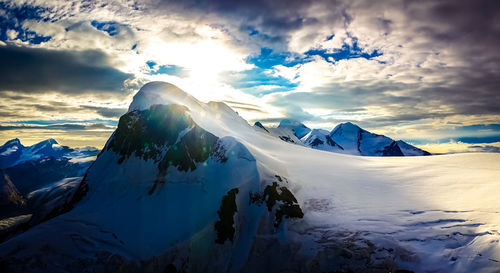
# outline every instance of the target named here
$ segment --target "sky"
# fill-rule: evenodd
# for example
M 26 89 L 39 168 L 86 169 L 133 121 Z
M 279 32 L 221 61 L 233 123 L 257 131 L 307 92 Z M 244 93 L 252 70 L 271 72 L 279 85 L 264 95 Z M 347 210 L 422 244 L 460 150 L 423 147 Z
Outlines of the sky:
M 327 0 L 277 0 L 207 1 L 201 0 L 167 1 L 154 0 L 138 1 L 0 0 L 0 142 L 17 137 L 26 145 L 51 137 L 66 145 L 102 147 L 139 88 L 148 81 L 159 80 L 173 83 L 202 101 L 224 101 L 252 124 L 258 120 L 271 126 L 284 117 L 298 120 L 310 127 L 330 130 L 339 123 L 351 121 L 370 131 L 406 141 L 435 153 L 474 151 L 500 152 L 500 0 L 422 1 L 398 0 L 391 1 Z

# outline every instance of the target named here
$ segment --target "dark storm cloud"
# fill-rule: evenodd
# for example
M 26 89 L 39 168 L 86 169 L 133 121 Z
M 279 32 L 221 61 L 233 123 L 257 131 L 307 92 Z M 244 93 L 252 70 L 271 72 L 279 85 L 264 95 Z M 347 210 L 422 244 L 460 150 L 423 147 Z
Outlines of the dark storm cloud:
M 112 108 L 93 106 L 82 106 L 82 108 L 93 110 L 97 113 L 103 117 L 110 118 L 115 118 L 119 117 L 128 111 L 127 110 L 126 108 Z
M 483 146 L 479 145 L 474 145 L 467 147 L 475 152 L 489 152 L 500 153 L 500 147 L 488 145 Z
M 95 50 L 77 51 L 55 50 L 36 48 L 31 48 L 8 46 L 0 46 L 0 90 L 15 91 L 26 93 L 36 93 L 48 91 L 58 91 L 66 93 L 105 92 L 122 92 L 124 81 L 132 77 L 132 75 L 124 73 L 108 64 L 108 57 L 100 51 Z
M 114 128 L 103 124 L 96 123 L 96 124 L 85 125 L 81 124 L 62 124 L 40 125 L 0 125 L 0 131 L 17 130 L 59 130 L 67 131 L 78 130 L 106 129 L 111 130 Z

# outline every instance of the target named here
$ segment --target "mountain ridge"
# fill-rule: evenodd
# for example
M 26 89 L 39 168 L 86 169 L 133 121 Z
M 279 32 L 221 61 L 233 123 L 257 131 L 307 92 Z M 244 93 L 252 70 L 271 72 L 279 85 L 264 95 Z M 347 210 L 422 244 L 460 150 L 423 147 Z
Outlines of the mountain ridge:
M 297 121 L 289 119 L 283 119 L 277 127 L 266 127 L 259 121 L 254 124 L 254 126 L 264 130 L 268 133 L 285 141 L 324 151 L 365 156 L 422 156 L 431 155 L 430 153 L 409 144 L 401 140 L 394 140 L 386 136 L 372 133 L 351 122 L 340 123 L 329 132 L 322 129 L 312 129 Z

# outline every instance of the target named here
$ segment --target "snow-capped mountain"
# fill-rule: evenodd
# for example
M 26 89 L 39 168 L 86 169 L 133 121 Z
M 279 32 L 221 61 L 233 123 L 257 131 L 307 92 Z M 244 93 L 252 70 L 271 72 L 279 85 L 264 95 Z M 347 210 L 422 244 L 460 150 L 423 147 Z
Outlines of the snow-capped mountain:
M 405 156 L 395 141 L 385 136 L 371 133 L 348 121 L 347 123 L 343 123 L 336 126 L 329 135 L 332 139 L 334 141 L 344 148 L 344 152 L 349 154 L 369 156 Z
M 27 147 L 22 145 L 18 138 L 7 141 L 4 145 L 0 146 L 0 169 L 5 169 L 18 164 L 28 161 L 40 159 L 44 157 L 62 158 L 60 157 L 79 159 L 97 156 L 98 150 L 95 148 L 91 147 L 71 149 L 67 146 L 59 145 L 55 139 L 48 139 Z
M 255 122 L 254 126 L 257 130 L 261 130 L 269 134 L 286 142 L 297 144 L 301 145 L 302 144 L 300 140 L 294 132 L 292 127 L 284 127 L 268 128 L 264 127 L 259 121 Z
M 135 95 L 127 113 L 121 117 L 117 128 L 94 163 L 88 170 L 76 190 L 62 195 L 55 191 L 53 195 L 64 196 L 50 212 L 35 216 L 30 229 L 0 244 L 1 266 L 8 272 L 202 272 L 394 272 L 401 270 L 420 272 L 495 272 L 498 268 L 500 248 L 498 244 L 500 224 L 497 202 L 500 191 L 497 179 L 500 175 L 500 156 L 496 154 L 473 154 L 420 157 L 364 157 L 324 152 L 278 139 L 263 126 L 251 126 L 227 105 L 216 102 L 202 103 L 169 83 L 153 82 L 147 84 Z M 324 131 L 310 131 L 310 143 L 328 142 Z M 335 136 L 349 136 L 347 129 Z
M 25 148 L 21 143 L 19 139 L 16 139 L 18 138 L 7 141 L 4 145 L 0 146 L 0 169 L 2 169 L 11 166 L 21 158 L 22 154 L 22 153 Z
M 30 214 L 40 209 L 40 206 L 25 206 L 29 200 L 28 195 L 32 192 L 66 178 L 83 176 L 86 170 L 94 160 L 99 151 L 95 148 L 91 147 L 77 148 L 73 149 L 66 146 L 61 146 L 53 139 L 48 139 L 28 147 L 22 145 L 19 139 L 14 139 L 7 142 L 0 147 L 0 166 L 5 169 L 0 169 L 3 182 L 4 196 L 10 196 L 2 199 L 8 203 L 0 203 L 0 220 L 10 217 L 17 217 Z M 17 202 L 14 210 L 11 202 L 7 200 L 23 200 L 22 204 Z M 2 237 L 2 232 L 0 232 L 0 237 Z
M 401 140 L 397 141 L 385 136 L 372 133 L 350 122 L 338 124 L 331 132 L 320 129 L 310 129 L 303 124 L 299 122 L 291 120 L 283 120 L 277 128 L 267 128 L 259 122 L 255 123 L 254 127 L 264 130 L 268 133 L 286 141 L 325 151 L 355 155 L 370 156 L 417 156 L 430 155 L 430 153 L 413 146 Z
M 31 192 L 47 185 L 65 178 L 83 176 L 92 161 L 73 162 L 70 158 L 63 157 L 57 158 L 50 156 L 23 162 L 14 166 L 8 168 L 3 171 L 8 174 L 14 184 L 21 194 L 25 196 Z
M 329 135 L 333 141 L 334 141 L 343 148 L 342 152 L 355 155 L 374 156 L 419 156 L 430 155 L 430 153 L 413 146 L 401 140 L 395 141 L 392 139 L 383 135 L 375 134 L 361 128 L 353 123 L 347 122 L 338 125 L 331 131 Z
M 337 144 L 330 136 L 328 131 L 320 129 L 313 129 L 306 135 L 301 139 L 302 143 L 307 146 L 315 149 L 333 152 L 343 152 L 344 148 Z
M 298 139 L 300 139 L 305 136 L 305 135 L 311 131 L 311 129 L 307 127 L 303 124 L 297 121 L 288 119 L 283 119 L 278 126 L 278 128 L 288 129 L 292 131 Z

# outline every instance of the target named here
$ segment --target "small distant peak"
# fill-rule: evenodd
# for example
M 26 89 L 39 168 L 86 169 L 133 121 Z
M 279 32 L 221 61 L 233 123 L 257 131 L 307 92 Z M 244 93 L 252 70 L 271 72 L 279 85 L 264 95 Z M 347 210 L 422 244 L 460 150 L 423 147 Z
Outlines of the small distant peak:
M 402 140 L 398 140 L 395 142 L 399 145 L 409 145 L 409 144 Z
M 254 126 L 262 128 L 265 128 L 261 122 L 260 121 L 256 121 L 254 124 Z
M 52 145 L 57 144 L 59 143 L 55 140 L 56 139 L 50 138 L 48 139 L 47 139 L 41 142 L 43 143 Z
M 291 127 L 289 126 L 296 127 L 307 127 L 304 124 L 296 120 L 290 119 L 282 119 L 278 127 Z
M 44 147 L 48 147 L 48 146 L 52 147 L 54 145 L 58 145 L 58 143 L 55 139 L 51 138 L 44 140 L 31 146 L 32 147 L 38 150 L 38 149 L 42 149 Z
M 3 145 L 6 146 L 11 146 L 16 145 L 20 146 L 21 144 L 20 140 L 17 138 L 13 139 L 12 139 L 8 141 Z
M 254 124 L 254 126 L 262 129 L 269 133 L 269 131 L 265 127 L 260 121 L 256 121 Z
M 301 141 L 306 141 L 311 138 L 317 138 L 319 136 L 323 135 L 328 134 L 328 131 L 327 131 L 320 129 L 313 129 L 310 131 L 301 138 Z M 324 133 L 325 132 L 327 133 Z
M 339 124 L 331 131 L 330 136 L 335 135 L 339 135 L 356 133 L 356 134 L 361 130 L 365 131 L 362 128 L 355 124 L 351 122 L 345 122 Z
M 306 126 L 302 123 L 296 120 L 290 119 L 283 119 L 280 123 L 278 127 L 279 128 L 288 128 L 292 129 L 294 134 L 300 139 L 306 135 L 312 130 Z
M 339 126 L 342 127 L 349 127 L 362 128 L 357 125 L 351 122 L 346 122 L 344 123 L 340 123 Z

